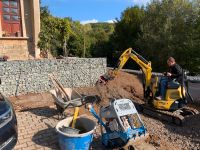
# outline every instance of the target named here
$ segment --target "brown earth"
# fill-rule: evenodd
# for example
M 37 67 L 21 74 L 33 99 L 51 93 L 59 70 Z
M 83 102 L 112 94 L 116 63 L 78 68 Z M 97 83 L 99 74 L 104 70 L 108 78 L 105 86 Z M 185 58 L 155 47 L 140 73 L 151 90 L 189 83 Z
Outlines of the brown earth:
M 116 78 L 110 81 L 105 85 L 100 84 L 94 87 L 89 87 L 77 88 L 73 89 L 77 91 L 81 94 L 88 95 L 96 95 L 100 96 L 101 100 L 100 104 L 103 105 L 108 104 L 110 100 L 124 98 L 132 99 L 135 100 L 140 103 L 142 102 L 143 89 L 139 80 L 138 81 L 138 77 L 127 73 L 121 72 L 120 72 Z M 29 94 L 16 97 L 10 97 L 10 99 L 13 103 L 14 105 L 18 106 L 19 109 L 24 109 L 22 110 L 28 109 L 42 107 L 53 105 L 53 98 L 50 93 L 46 93 L 34 94 L 31 93 Z
M 119 72 L 119 74 L 114 79 L 109 81 L 106 85 L 101 84 L 97 84 L 95 87 L 85 88 L 78 88 L 76 89 L 79 93 L 87 95 L 96 95 L 100 96 L 101 100 L 100 105 L 104 105 L 109 104 L 110 101 L 114 99 L 118 99 L 125 98 L 134 100 L 139 103 L 142 103 L 143 91 L 142 85 L 137 76 L 132 75 L 124 72 Z
M 186 123 L 183 127 L 179 127 L 172 124 L 166 122 L 162 122 L 145 115 L 140 114 L 141 117 L 150 134 L 149 143 L 154 145 L 157 149 L 162 150 L 173 150 L 184 149 L 182 150 L 192 149 L 196 150 L 200 149 L 200 116 L 194 117 L 191 121 Z M 99 107 L 99 105 L 104 106 L 108 104 L 110 100 L 124 98 L 130 99 L 137 103 L 143 103 L 143 91 L 142 84 L 137 76 L 122 72 L 120 72 L 117 77 L 113 80 L 109 81 L 106 85 L 99 85 L 94 87 L 82 88 L 75 88 L 80 94 L 91 95 L 99 95 L 101 98 L 101 102 L 95 106 L 96 111 Z M 17 109 L 21 110 L 28 108 L 33 108 L 49 106 L 53 106 L 53 99 L 49 93 L 45 93 L 38 95 L 34 94 L 17 97 L 10 98 L 14 104 Z M 85 113 L 89 115 L 88 111 L 86 111 L 83 106 L 80 111 L 80 115 Z M 199 110 L 200 106 L 195 106 Z

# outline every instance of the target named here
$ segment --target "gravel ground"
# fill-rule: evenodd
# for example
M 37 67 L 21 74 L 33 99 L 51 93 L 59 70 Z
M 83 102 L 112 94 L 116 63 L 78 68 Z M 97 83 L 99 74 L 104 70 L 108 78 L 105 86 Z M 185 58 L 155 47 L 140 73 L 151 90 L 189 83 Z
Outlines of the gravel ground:
M 141 115 L 144 122 L 147 128 L 149 133 L 152 137 L 153 140 L 149 142 L 152 142 L 155 146 L 159 146 L 157 148 L 161 150 L 166 149 L 170 149 L 193 150 L 199 150 L 200 148 L 200 128 L 199 124 L 200 120 L 200 116 L 197 116 L 192 119 L 183 126 L 182 127 L 171 124 L 165 123 L 167 122 L 163 122 L 147 117 L 149 116 L 145 116 Z M 157 140 L 154 139 L 156 138 Z

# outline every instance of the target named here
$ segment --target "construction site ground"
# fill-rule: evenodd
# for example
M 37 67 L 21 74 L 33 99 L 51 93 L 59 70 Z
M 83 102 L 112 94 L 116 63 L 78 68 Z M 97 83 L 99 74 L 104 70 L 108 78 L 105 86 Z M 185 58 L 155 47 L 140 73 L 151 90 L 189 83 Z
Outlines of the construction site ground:
M 55 125 L 59 122 L 58 113 L 54 104 L 54 100 L 50 93 L 46 92 L 47 93 L 33 94 L 29 94 L 21 96 L 15 97 L 10 97 L 10 99 L 16 109 L 16 113 L 18 122 L 18 129 L 19 135 L 18 142 L 14 149 L 16 150 L 20 150 L 22 149 L 27 150 L 34 149 L 32 150 L 47 149 L 59 149 L 57 138 L 57 134 L 55 130 Z M 146 142 L 154 146 L 159 150 L 200 150 L 200 115 L 193 117 L 190 121 L 186 122 L 183 126 L 179 126 L 158 120 L 142 114 L 140 115 L 147 129 L 149 134 L 149 138 Z M 142 85 L 140 79 L 136 76 L 127 73 L 121 72 L 114 80 L 110 81 L 107 85 L 75 89 L 81 94 L 90 95 L 98 95 L 101 97 L 101 101 L 96 105 L 95 104 L 95 108 L 98 112 L 99 107 L 108 104 L 110 100 L 114 99 L 127 98 L 132 100 L 136 103 L 143 103 L 143 92 Z M 100 139 L 100 134 L 97 129 L 94 134 L 94 139 L 92 144 L 91 149 L 105 149 L 102 145 Z M 86 109 L 83 106 L 80 110 L 79 114 L 86 115 L 92 119 L 94 119 Z M 200 105 L 195 103 L 190 105 L 200 111 Z

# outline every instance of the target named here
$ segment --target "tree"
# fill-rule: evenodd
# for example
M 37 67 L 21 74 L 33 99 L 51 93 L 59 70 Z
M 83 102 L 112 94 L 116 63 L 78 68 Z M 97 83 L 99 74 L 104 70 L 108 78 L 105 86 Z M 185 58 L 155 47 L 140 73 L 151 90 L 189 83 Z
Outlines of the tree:
M 38 45 L 40 48 L 42 52 L 46 54 L 50 52 L 55 56 L 61 55 L 68 56 L 69 52 L 69 50 L 67 47 L 67 43 L 71 35 L 75 36 L 74 32 L 72 30 L 71 22 L 70 18 L 63 18 L 53 17 L 50 13 L 47 7 L 42 7 L 41 10 L 41 31 L 39 35 L 40 41 L 39 39 Z
M 114 29 L 114 24 L 102 23 L 99 23 L 95 24 L 91 24 L 92 28 L 92 30 L 87 33 L 90 38 L 91 43 L 90 50 L 93 57 L 107 57 L 109 61 L 110 60 L 112 59 L 112 48 L 110 38 L 113 33 Z
M 141 28 L 140 27 L 144 17 L 145 12 L 144 9 L 137 6 L 128 8 L 123 12 L 122 12 L 120 20 L 117 20 L 114 33 L 112 37 L 113 49 L 117 50 L 113 53 L 118 55 L 116 55 L 118 58 L 120 53 L 121 55 L 121 52 L 130 47 L 136 48 L 136 43 L 138 36 L 141 32 Z
M 46 54 L 47 54 L 51 47 L 51 40 L 53 37 L 53 32 L 55 32 L 55 27 L 53 17 L 51 16 L 49 11 L 47 7 L 41 7 L 41 14 L 40 12 L 41 16 L 41 31 L 39 35 L 40 41 L 39 39 L 38 45 L 42 52 Z
M 49 53 L 53 54 L 53 56 L 57 56 L 62 55 L 67 56 L 69 55 L 83 57 L 89 57 L 94 56 L 98 57 L 104 54 L 105 50 L 102 51 L 102 48 L 104 48 L 103 44 L 104 42 L 109 40 L 110 35 L 114 32 L 114 28 L 113 24 L 104 23 L 92 24 L 81 25 L 79 21 L 74 21 L 70 18 L 61 18 L 52 16 L 49 11 L 47 7 L 41 7 L 41 24 L 40 41 L 38 42 L 38 46 L 39 46 L 42 52 L 46 54 Z
M 77 36 L 71 36 L 68 42 L 68 46 L 69 44 L 71 54 L 75 56 L 84 57 L 86 56 L 87 58 L 90 54 L 84 49 L 87 49 L 88 45 L 87 40 L 87 36 L 86 38 L 85 32 L 88 32 L 86 31 L 91 30 L 91 26 L 89 24 L 84 26 L 85 25 L 81 25 L 80 22 L 73 22 L 73 30 L 76 35 Z
M 57 19 L 57 29 L 60 33 L 60 40 L 62 43 L 63 50 L 64 54 L 64 56 L 68 56 L 69 54 L 69 50 L 67 44 L 68 41 L 71 35 L 76 36 L 72 30 L 71 24 L 69 19 L 67 18 L 62 19 L 58 18 Z
M 116 65 L 116 61 L 117 62 L 119 57 L 124 50 L 130 47 L 137 49 L 136 40 L 137 42 L 138 36 L 141 32 L 141 24 L 143 21 L 145 13 L 145 11 L 143 7 L 133 6 L 135 7 L 130 7 L 124 10 L 121 14 L 121 15 L 120 19 L 115 19 L 117 20 L 115 24 L 114 25 L 114 31 L 112 35 L 111 33 L 108 39 L 110 39 L 102 44 L 104 45 L 101 45 L 103 53 L 101 54 L 106 54 L 109 66 L 110 65 Z M 129 65 L 132 66 L 132 65 L 133 64 Z
M 198 46 L 199 35 L 195 26 L 196 26 L 198 18 L 197 12 L 197 8 L 193 1 L 185 0 L 155 0 L 147 6 L 144 21 L 141 26 L 141 33 L 138 39 L 137 44 L 143 51 L 142 52 L 148 59 L 152 61 L 153 66 L 154 70 L 159 71 L 163 71 L 166 67 L 166 61 L 167 57 L 172 56 L 176 58 L 177 62 L 181 64 L 185 68 L 191 71 L 197 70 L 198 64 L 195 60 L 199 60 L 199 56 L 196 54 L 199 54 L 199 50 Z

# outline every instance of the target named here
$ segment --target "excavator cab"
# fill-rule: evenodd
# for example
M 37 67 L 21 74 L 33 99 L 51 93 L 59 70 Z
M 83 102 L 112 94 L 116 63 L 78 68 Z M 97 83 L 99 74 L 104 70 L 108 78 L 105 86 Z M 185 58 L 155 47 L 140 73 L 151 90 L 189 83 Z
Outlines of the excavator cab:
M 152 100 L 153 100 L 152 103 L 155 108 L 162 110 L 166 110 L 173 111 L 183 107 L 187 104 L 188 101 L 186 100 L 191 100 L 189 101 L 193 102 L 193 98 L 192 97 L 188 91 L 187 81 L 186 76 L 187 72 L 184 70 L 183 69 L 182 78 L 181 76 L 182 80 L 183 81 L 179 82 L 175 79 L 173 79 L 167 83 L 165 99 L 161 100 L 158 100 L 154 97 L 156 97 L 159 89 L 160 79 L 162 77 L 156 77 L 152 78 L 152 81 L 151 88 L 154 96 Z
M 180 83 L 178 81 L 174 80 L 169 81 L 166 88 L 166 92 L 165 99 L 158 100 L 154 97 L 158 96 L 159 87 L 160 81 L 160 77 L 154 77 L 156 78 L 152 79 L 152 86 L 151 88 L 153 93 L 152 104 L 155 108 L 162 110 L 168 110 L 173 111 L 171 110 L 176 110 L 181 107 L 179 101 L 183 99 L 182 92 L 185 96 L 185 89 L 183 93 L 182 90 L 182 88 Z

